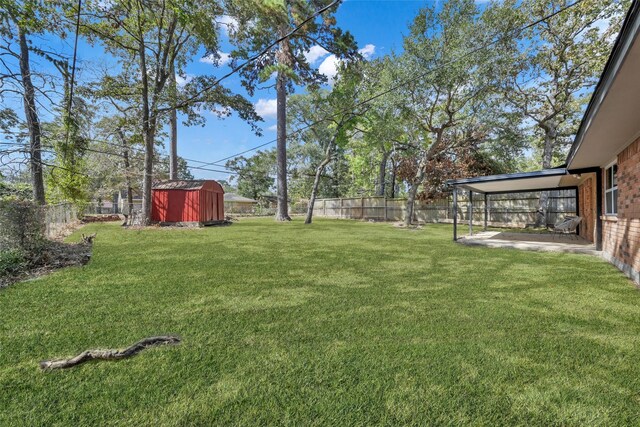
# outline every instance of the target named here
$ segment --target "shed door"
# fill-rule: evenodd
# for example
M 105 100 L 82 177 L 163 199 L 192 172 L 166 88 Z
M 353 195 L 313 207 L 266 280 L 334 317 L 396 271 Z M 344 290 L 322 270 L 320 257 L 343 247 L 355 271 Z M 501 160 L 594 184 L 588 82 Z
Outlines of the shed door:
M 216 194 L 213 192 L 208 192 L 209 202 L 210 204 L 209 219 L 213 221 L 218 219 L 217 218 L 217 201 Z
M 217 219 L 220 220 L 224 220 L 224 194 L 222 193 L 217 193 L 215 194 L 217 201 Z

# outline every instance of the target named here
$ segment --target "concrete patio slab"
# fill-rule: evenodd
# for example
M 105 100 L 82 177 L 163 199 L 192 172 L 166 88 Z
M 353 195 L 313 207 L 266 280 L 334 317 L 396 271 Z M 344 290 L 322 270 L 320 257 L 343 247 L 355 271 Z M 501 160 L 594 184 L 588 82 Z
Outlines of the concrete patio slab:
M 471 236 L 465 236 L 458 239 L 459 243 L 472 246 L 479 246 L 499 248 L 509 248 L 532 251 L 555 252 L 579 253 L 599 256 L 600 252 L 596 250 L 595 245 L 578 236 L 572 235 L 539 234 L 529 233 L 521 233 L 490 231 L 475 233 Z

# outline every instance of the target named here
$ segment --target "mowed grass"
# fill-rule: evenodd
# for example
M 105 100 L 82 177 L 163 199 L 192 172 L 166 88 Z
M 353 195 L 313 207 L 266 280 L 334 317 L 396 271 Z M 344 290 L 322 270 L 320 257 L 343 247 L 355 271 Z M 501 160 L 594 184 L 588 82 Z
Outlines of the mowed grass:
M 640 292 L 611 265 L 591 256 L 466 247 L 451 242 L 451 227 L 433 224 L 415 232 L 385 224 L 322 220 L 305 227 L 300 220 L 281 225 L 270 219 L 244 219 L 232 226 L 190 230 L 161 229 L 125 230 L 115 224 L 89 225 L 80 232 L 98 232 L 92 262 L 85 267 L 68 269 L 0 291 L 0 425 L 437 425 L 637 425 L 640 421 Z M 113 362 L 93 362 L 68 370 L 41 372 L 39 360 L 71 356 L 89 348 L 122 348 L 144 337 L 161 334 L 179 334 L 183 344 L 146 350 L 134 358 Z

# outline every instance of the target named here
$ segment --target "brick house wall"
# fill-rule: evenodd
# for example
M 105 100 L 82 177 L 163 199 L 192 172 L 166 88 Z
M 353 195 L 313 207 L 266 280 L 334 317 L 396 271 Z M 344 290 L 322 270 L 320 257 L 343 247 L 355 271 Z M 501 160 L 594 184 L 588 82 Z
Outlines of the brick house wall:
M 603 255 L 634 280 L 640 284 L 640 138 L 633 143 L 626 147 L 617 157 L 618 170 L 617 175 L 618 191 L 617 216 L 603 216 Z
M 590 176 L 584 180 L 582 184 L 578 188 L 579 207 L 578 205 L 579 214 L 583 219 L 579 226 L 579 235 L 590 242 L 595 242 L 595 232 L 596 210 L 595 202 L 597 198 L 595 180 L 595 176 Z

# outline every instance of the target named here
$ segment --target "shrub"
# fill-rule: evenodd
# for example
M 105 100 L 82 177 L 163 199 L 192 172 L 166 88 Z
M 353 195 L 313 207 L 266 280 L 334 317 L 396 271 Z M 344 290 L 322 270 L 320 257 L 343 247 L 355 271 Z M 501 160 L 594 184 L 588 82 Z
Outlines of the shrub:
M 25 268 L 28 262 L 22 251 L 16 250 L 8 250 L 6 251 L 0 251 L 0 277 L 1 277 L 15 273 Z
M 43 209 L 32 201 L 20 199 L 16 197 L 10 196 L 8 197 L 0 198 L 0 251 L 6 251 L 17 250 L 26 253 L 32 253 L 42 247 L 45 242 L 44 231 L 44 213 Z

